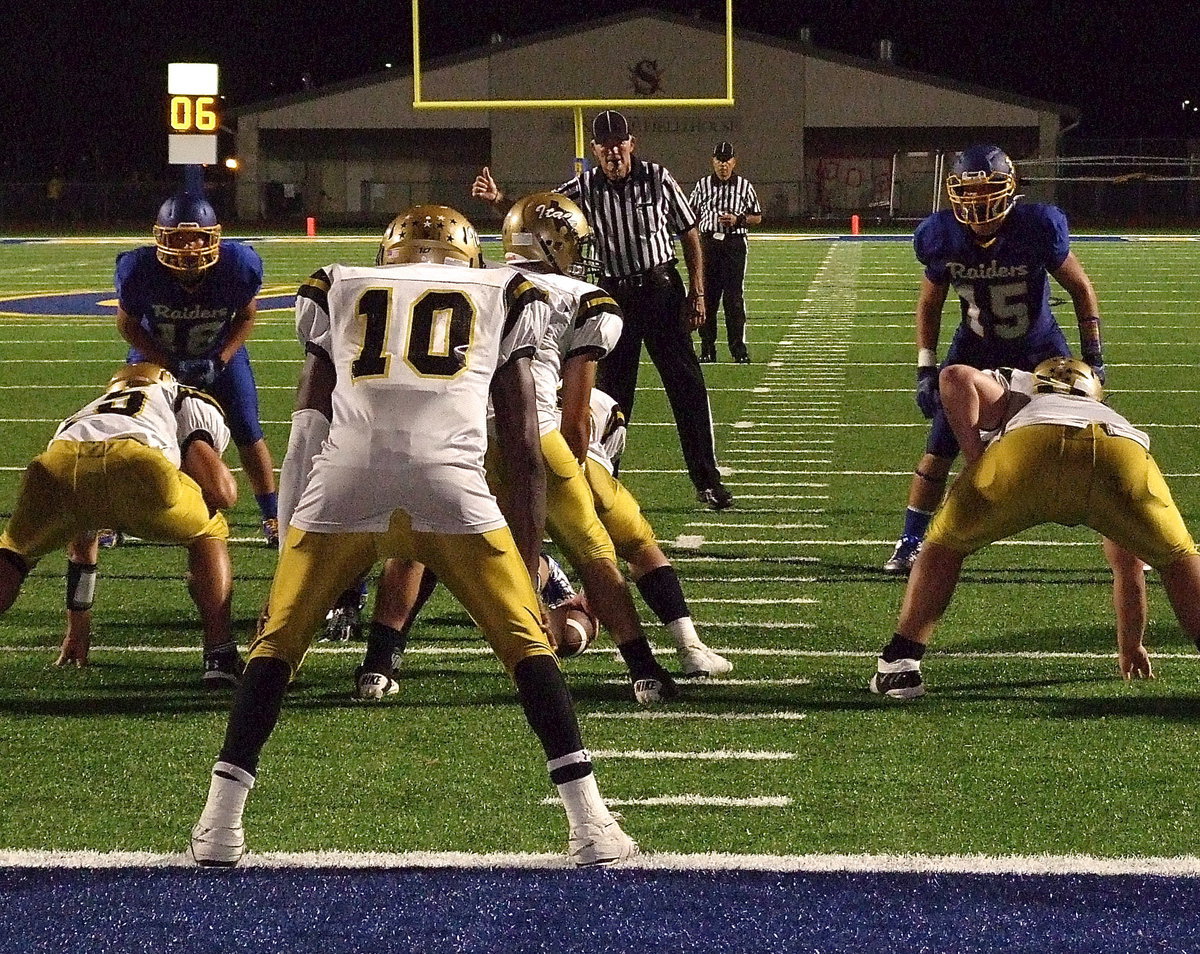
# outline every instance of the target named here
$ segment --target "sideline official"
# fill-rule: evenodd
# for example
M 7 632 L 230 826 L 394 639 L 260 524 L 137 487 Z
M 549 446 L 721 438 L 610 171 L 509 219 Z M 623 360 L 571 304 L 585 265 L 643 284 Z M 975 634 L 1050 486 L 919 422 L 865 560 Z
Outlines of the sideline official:
M 762 211 L 753 185 L 742 176 L 734 174 L 737 163 L 733 144 L 723 140 L 715 147 L 712 159 L 713 174 L 697 181 L 689 200 L 699 218 L 699 229 L 702 236 L 706 317 L 699 329 L 701 341 L 701 362 L 716 362 L 717 312 L 723 298 L 728 346 L 733 360 L 741 364 L 751 363 L 745 336 L 746 314 L 744 298 L 744 282 L 747 259 L 747 226 L 761 224 Z
M 696 217 L 682 189 L 664 166 L 634 157 L 636 142 L 622 113 L 607 109 L 594 118 L 592 147 L 597 165 L 556 188 L 580 206 L 597 237 L 597 252 L 604 273 L 599 283 L 618 302 L 626 321 L 619 343 L 600 364 L 597 384 L 619 402 L 628 420 L 631 416 L 643 343 L 662 380 L 674 416 L 688 472 L 701 502 L 718 511 L 734 504 L 733 496 L 721 481 L 716 459 L 711 411 L 702 370 L 693 349 L 690 332 L 703 324 L 705 315 L 704 267 Z M 486 167 L 473 183 L 472 195 L 503 208 L 506 199 Z M 673 237 L 680 236 L 688 269 L 690 289 L 686 291 L 677 268 Z

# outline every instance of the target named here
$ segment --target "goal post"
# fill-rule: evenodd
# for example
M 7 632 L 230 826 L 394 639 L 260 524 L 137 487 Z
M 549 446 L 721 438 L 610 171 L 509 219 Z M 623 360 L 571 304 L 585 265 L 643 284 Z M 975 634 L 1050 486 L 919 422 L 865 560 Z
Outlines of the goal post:
M 482 99 L 428 99 L 423 96 L 419 0 L 411 0 L 413 45 L 413 109 L 421 110 L 564 109 L 573 110 L 575 131 L 575 153 L 577 165 L 582 164 L 586 142 L 583 120 L 583 109 L 697 107 L 734 106 L 733 0 L 725 0 L 725 72 L 726 88 L 724 97 L 694 98 L 670 98 Z

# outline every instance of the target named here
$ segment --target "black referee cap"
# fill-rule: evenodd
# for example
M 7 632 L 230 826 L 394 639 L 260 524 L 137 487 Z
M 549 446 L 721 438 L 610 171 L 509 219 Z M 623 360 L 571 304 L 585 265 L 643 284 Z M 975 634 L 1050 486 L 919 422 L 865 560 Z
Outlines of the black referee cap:
M 733 145 L 727 141 L 722 141 L 716 145 L 713 155 L 716 160 L 723 162 L 728 161 L 734 157 L 735 153 Z
M 592 140 L 600 144 L 620 142 L 630 138 L 628 122 L 624 115 L 614 110 L 607 110 L 595 116 L 592 126 Z

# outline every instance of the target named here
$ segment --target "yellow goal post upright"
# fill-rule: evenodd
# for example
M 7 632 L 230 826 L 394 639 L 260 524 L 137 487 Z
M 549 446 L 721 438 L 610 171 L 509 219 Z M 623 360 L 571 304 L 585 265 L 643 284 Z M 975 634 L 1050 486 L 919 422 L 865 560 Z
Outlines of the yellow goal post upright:
M 546 109 L 565 108 L 573 110 L 575 135 L 575 174 L 583 172 L 586 142 L 583 118 L 583 109 L 690 107 L 734 106 L 733 23 L 733 0 L 725 0 L 725 38 L 726 92 L 724 97 L 698 98 L 556 99 L 428 100 L 423 97 L 420 40 L 420 0 L 411 0 L 413 45 L 413 107 L 418 110 L 455 109 Z

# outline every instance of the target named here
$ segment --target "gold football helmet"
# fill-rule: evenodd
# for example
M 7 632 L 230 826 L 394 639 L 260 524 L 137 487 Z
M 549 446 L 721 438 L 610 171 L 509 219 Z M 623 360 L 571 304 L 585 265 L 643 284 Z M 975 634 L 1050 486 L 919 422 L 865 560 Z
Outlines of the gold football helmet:
M 1034 393 L 1051 393 L 1068 394 L 1086 397 L 1099 401 L 1104 401 L 1104 390 L 1103 385 L 1092 367 L 1079 359 L 1068 357 L 1054 357 L 1046 360 L 1037 365 L 1032 372 L 1035 378 Z
M 141 362 L 132 364 L 125 364 L 114 373 L 109 382 L 110 389 L 113 385 L 123 384 L 127 386 L 132 386 L 162 382 L 169 383 L 174 381 L 173 375 L 166 369 L 160 365 L 149 362 Z
M 531 194 L 516 202 L 507 213 L 502 228 L 502 240 L 505 251 L 526 259 L 546 262 L 558 273 L 579 279 L 592 280 L 599 275 L 599 263 L 595 256 L 595 244 L 592 231 L 583 213 L 571 199 L 554 192 L 544 191 Z
M 440 264 L 463 263 L 476 268 L 483 268 L 483 256 L 476 230 L 463 214 L 452 208 L 440 205 L 417 205 L 393 219 L 384 232 L 376 261 L 377 265 L 424 262 Z

